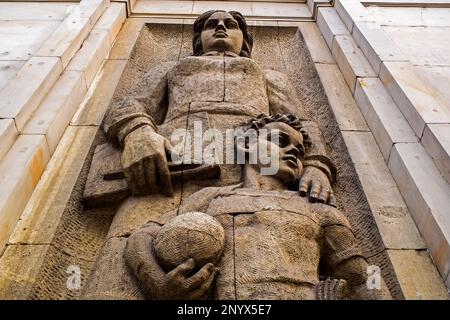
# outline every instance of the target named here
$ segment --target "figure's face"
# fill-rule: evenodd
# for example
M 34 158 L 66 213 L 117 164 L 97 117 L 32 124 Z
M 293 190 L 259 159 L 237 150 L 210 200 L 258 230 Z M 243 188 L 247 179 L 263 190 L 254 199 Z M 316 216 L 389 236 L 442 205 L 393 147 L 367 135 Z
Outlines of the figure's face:
M 278 161 L 278 169 L 274 175 L 279 179 L 285 182 L 292 182 L 300 178 L 303 170 L 303 166 L 301 160 L 302 155 L 300 150 L 301 150 L 303 143 L 303 138 L 300 132 L 296 130 L 289 125 L 282 122 L 275 122 L 265 125 L 262 129 L 267 129 L 267 135 L 258 135 L 258 146 L 264 145 L 261 140 L 266 139 L 267 141 L 267 154 L 273 155 L 271 161 Z M 268 165 L 257 164 L 261 167 L 268 167 Z M 273 162 L 269 166 L 274 167 Z
M 243 43 L 243 34 L 239 27 L 238 22 L 227 12 L 216 12 L 209 17 L 205 23 L 201 36 L 202 47 L 204 52 L 217 51 L 223 52 L 226 51 L 230 51 L 239 55 L 241 51 Z

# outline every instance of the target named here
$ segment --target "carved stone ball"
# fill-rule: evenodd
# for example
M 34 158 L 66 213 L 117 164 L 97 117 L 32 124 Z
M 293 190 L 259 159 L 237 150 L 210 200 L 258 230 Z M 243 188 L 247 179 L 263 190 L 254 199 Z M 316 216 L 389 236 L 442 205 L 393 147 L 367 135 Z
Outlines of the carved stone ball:
M 218 260 L 223 250 L 225 242 L 225 235 L 224 230 L 220 223 L 214 218 L 204 213 L 198 212 L 190 212 L 178 216 L 171 220 L 162 227 L 156 237 L 154 247 L 156 256 L 160 264 L 166 271 L 171 270 L 191 258 L 195 261 L 196 270 L 200 268 L 206 264 L 211 263 L 215 264 Z

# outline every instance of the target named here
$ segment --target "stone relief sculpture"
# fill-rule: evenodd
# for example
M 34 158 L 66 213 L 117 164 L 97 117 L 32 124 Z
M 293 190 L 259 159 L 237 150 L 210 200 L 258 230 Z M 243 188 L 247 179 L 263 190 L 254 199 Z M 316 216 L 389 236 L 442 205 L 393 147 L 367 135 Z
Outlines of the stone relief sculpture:
M 194 22 L 193 54 L 169 66 L 161 66 L 143 79 L 142 92 L 122 97 L 113 102 L 102 126 L 110 142 L 98 147 L 94 156 L 84 195 L 86 204 L 95 206 L 122 200 L 84 292 L 84 298 L 146 299 L 207 299 L 306 299 L 381 298 L 382 292 L 365 290 L 367 263 L 358 249 L 348 221 L 335 207 L 335 200 L 331 186 L 336 174 L 336 167 L 327 155 L 318 125 L 302 116 L 302 108 L 286 77 L 279 72 L 262 70 L 251 57 L 253 41 L 243 16 L 239 12 L 207 11 Z M 260 171 L 265 165 L 224 163 L 223 147 L 216 136 L 210 137 L 216 145 L 217 162 L 204 163 L 195 148 L 182 165 L 174 163 L 174 155 L 185 154 L 194 142 L 186 136 L 195 136 L 199 122 L 202 133 L 211 128 L 225 135 L 227 130 L 241 127 L 243 123 L 250 123 L 246 129 L 267 129 L 281 141 L 258 138 L 259 142 L 266 141 L 270 147 L 280 151 L 279 170 L 272 176 L 262 175 Z M 180 128 L 185 130 L 181 149 L 175 150 L 172 137 Z M 252 155 L 251 145 L 245 144 L 244 154 Z M 226 144 L 234 150 L 237 143 L 233 139 Z M 191 183 L 203 179 L 203 183 Z
M 383 298 L 380 290 L 367 290 L 367 262 L 360 252 L 348 221 L 340 211 L 326 204 L 312 203 L 295 191 L 286 190 L 286 186 L 301 177 L 304 140 L 299 131 L 301 127 L 299 119 L 295 116 L 275 115 L 260 117 L 251 121 L 249 128 L 270 130 L 267 138 L 258 134 L 258 141 L 250 142 L 245 146 L 249 159 L 257 149 L 254 145 L 267 145 L 278 153 L 279 169 L 275 175 L 260 175 L 261 163 L 243 165 L 242 183 L 233 186 L 204 188 L 190 196 L 178 211 L 167 214 L 164 218 L 168 222 L 163 227 L 152 221 L 134 232 L 128 240 L 125 253 L 127 262 L 142 288 L 146 297 L 154 299 L 202 299 L 211 296 L 217 299 L 306 299 Z M 319 272 L 330 277 L 321 282 Z M 177 263 L 167 263 L 176 259 Z

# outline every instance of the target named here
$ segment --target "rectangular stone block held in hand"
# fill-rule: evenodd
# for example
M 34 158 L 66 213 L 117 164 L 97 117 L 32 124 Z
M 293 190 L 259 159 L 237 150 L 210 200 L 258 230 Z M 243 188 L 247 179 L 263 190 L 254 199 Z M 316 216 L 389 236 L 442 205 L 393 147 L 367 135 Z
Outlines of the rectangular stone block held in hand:
M 450 185 L 450 124 L 427 124 L 424 131 L 424 134 L 421 141 L 425 149 L 432 158 L 436 166 L 445 179 Z
M 401 51 L 398 47 L 380 27 L 377 23 L 369 22 L 363 22 L 359 21 L 354 23 L 353 34 L 352 32 L 353 38 L 371 65 L 376 74 L 379 74 L 382 61 L 407 61 L 408 59 Z
M 351 93 L 340 71 L 336 65 L 326 64 L 315 64 L 315 66 L 325 91 L 339 127 L 342 130 L 349 130 L 368 131 L 367 125 L 358 107 L 355 102 Z
M 298 26 L 308 48 L 313 62 L 318 63 L 325 63 L 334 64 L 335 62 L 332 56 L 330 51 L 327 46 L 316 24 L 311 22 L 300 22 Z
M 0 226 L 2 226 L 2 231 L 0 234 L 0 253 L 1 253 L 21 214 L 43 172 L 50 157 L 50 153 L 43 135 L 20 135 L 0 164 Z
M 435 166 L 431 158 L 420 143 L 396 143 L 391 153 L 388 165 L 390 170 L 407 205 L 426 243 L 432 257 L 442 277 L 446 275 L 450 269 L 450 221 L 448 218 L 448 208 L 450 208 L 450 186 L 441 175 Z
M 423 132 L 426 123 L 450 123 L 450 111 L 447 107 L 444 101 L 440 100 L 436 91 L 429 86 L 417 75 L 409 62 L 383 62 L 380 73 L 380 78 L 384 85 L 418 137 L 422 137 Z
M 363 53 L 358 47 L 351 36 L 335 36 L 333 42 L 332 53 L 352 93 L 354 92 L 356 83 L 356 77 L 376 77 L 376 75 Z
M 402 197 L 395 183 L 372 135 L 371 132 L 347 131 L 343 133 L 343 137 L 367 199 L 369 205 L 374 217 L 381 235 L 384 245 L 388 249 L 426 249 L 425 243 L 421 237 Z
M 82 48 L 78 51 L 69 64 L 66 69 L 72 71 L 79 71 L 84 73 L 85 79 L 87 86 L 91 84 L 109 50 L 109 34 L 107 30 L 93 30 L 84 42 Z
M 392 147 L 394 143 L 403 142 L 419 142 L 417 137 L 383 85 L 383 83 L 377 78 L 359 78 L 356 83 L 355 99 L 376 141 L 385 160 L 388 161 L 389 155 Z
M 339 35 L 348 35 L 350 34 L 348 30 L 342 21 L 335 9 L 330 7 L 318 8 L 317 24 L 330 50 L 332 49 L 332 45 L 334 36 Z
M 109 44 L 113 43 L 113 42 L 120 30 L 122 26 L 126 19 L 126 7 L 125 3 L 111 3 L 110 5 L 98 21 L 94 27 L 93 31 L 98 30 L 104 30 L 108 31 L 109 35 Z
M 82 100 L 86 92 L 87 88 L 83 73 L 75 71 L 65 71 L 28 122 L 23 130 L 24 134 L 42 134 L 46 137 L 49 147 L 51 153 L 53 153 L 60 140 L 60 139 Z
M 6 154 L 9 149 L 13 144 L 18 134 L 17 128 L 15 127 L 14 120 L 10 119 L 0 119 L 0 162 Z
M 22 130 L 28 119 L 61 74 L 62 68 L 60 60 L 55 57 L 33 57 L 26 63 L 18 73 L 0 92 L 0 118 L 5 118 L 14 119 L 18 130 Z
M 389 250 L 387 251 L 403 293 L 406 300 L 438 300 L 443 299 L 448 300 L 450 297 L 444 284 L 442 278 L 441 278 L 428 254 L 426 250 Z

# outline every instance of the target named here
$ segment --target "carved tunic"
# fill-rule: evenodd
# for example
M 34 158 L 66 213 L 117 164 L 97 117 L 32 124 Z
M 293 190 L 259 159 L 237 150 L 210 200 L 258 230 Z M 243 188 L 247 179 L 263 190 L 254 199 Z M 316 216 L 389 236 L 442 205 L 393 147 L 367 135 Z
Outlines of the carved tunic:
M 316 299 L 316 289 L 321 273 L 340 276 L 352 282 L 365 282 L 366 261 L 359 250 L 347 219 L 340 211 L 327 205 L 310 203 L 295 192 L 289 191 L 279 192 L 231 187 L 206 188 L 192 195 L 181 207 L 178 214 L 194 211 L 200 211 L 215 217 L 224 226 L 226 238 L 224 250 L 218 264 L 220 270 L 214 291 L 214 299 Z M 155 228 L 160 226 L 175 216 L 174 212 L 151 221 L 138 232 L 145 232 L 148 227 L 150 237 L 154 236 Z M 338 269 L 342 262 L 354 261 L 346 266 L 346 270 Z M 359 279 L 351 278 L 358 274 Z
M 194 120 L 202 120 L 204 131 L 211 127 L 223 132 L 227 129 L 232 129 L 244 123 L 249 119 L 262 113 L 267 114 L 281 113 L 298 115 L 303 119 L 302 126 L 308 134 L 311 145 L 304 158 L 304 166 L 313 165 L 323 170 L 332 182 L 336 171 L 335 167 L 326 154 L 325 147 L 317 124 L 302 117 L 302 108 L 286 77 L 282 74 L 273 70 L 263 71 L 252 59 L 241 57 L 231 53 L 211 53 L 198 57 L 187 57 L 178 62 L 167 71 L 151 72 L 143 81 L 142 92 L 121 98 L 113 103 L 105 119 L 104 129 L 111 140 L 121 143 L 127 134 L 143 124 L 151 125 L 169 140 L 174 129 L 185 128 L 192 132 Z

